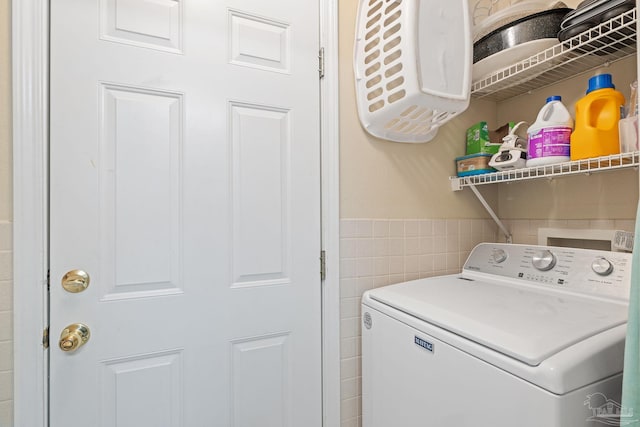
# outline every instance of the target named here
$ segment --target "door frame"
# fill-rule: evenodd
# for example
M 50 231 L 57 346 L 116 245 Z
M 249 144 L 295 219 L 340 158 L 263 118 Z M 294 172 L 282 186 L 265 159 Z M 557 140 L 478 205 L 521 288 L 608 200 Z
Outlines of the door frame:
M 13 201 L 14 219 L 13 242 L 13 264 L 14 424 L 23 427 L 48 427 L 48 353 L 43 347 L 41 338 L 47 325 L 48 313 L 47 293 L 48 279 L 48 201 L 49 187 L 48 172 L 49 148 L 49 0 L 21 0 L 12 2 L 13 167 Z M 322 350 L 323 426 L 328 427 L 338 426 L 340 422 L 340 340 L 339 305 L 339 169 L 338 0 L 319 0 L 320 14 L 320 42 L 324 49 L 324 78 L 320 80 L 321 115 L 322 233 L 322 249 L 326 251 L 327 274 L 322 284 Z

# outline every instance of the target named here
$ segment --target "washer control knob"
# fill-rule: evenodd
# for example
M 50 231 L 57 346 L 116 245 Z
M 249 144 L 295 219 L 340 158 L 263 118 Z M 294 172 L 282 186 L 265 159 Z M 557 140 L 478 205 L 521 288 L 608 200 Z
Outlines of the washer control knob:
M 496 263 L 500 263 L 504 262 L 507 258 L 507 252 L 502 249 L 494 249 L 491 256 L 492 260 Z
M 592 263 L 592 270 L 599 275 L 606 276 L 612 273 L 614 268 L 612 263 L 604 257 L 597 257 Z
M 543 271 L 547 271 L 552 269 L 556 264 L 556 257 L 551 251 L 547 250 L 537 251 L 533 256 L 532 261 L 533 266 L 538 270 Z

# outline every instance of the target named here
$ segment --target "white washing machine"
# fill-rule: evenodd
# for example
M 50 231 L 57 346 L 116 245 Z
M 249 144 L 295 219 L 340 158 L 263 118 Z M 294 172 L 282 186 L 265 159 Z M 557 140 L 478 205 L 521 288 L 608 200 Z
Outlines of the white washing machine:
M 363 427 L 564 427 L 613 425 L 632 416 L 619 407 L 631 268 L 631 254 L 568 248 L 502 244 L 481 244 L 472 251 L 461 274 L 423 279 L 375 289 L 364 293 L 362 304 L 362 387 Z

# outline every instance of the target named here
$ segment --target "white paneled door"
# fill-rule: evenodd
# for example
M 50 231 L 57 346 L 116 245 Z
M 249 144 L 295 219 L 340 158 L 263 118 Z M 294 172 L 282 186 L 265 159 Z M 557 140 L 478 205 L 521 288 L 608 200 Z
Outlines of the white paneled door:
M 320 427 L 321 421 L 320 178 L 318 51 L 318 4 L 312 1 L 286 0 L 51 0 L 50 234 L 50 427 Z M 82 346 L 82 330 L 67 327 L 80 323 L 90 329 L 90 339 Z M 80 271 L 89 274 L 88 288 Z

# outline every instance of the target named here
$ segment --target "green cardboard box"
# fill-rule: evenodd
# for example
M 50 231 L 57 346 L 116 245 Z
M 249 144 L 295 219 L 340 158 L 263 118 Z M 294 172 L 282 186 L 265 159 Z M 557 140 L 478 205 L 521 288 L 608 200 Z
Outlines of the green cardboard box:
M 467 129 L 466 138 L 466 155 L 477 154 L 481 153 L 492 154 L 497 153 L 499 148 L 503 143 L 502 138 L 508 134 L 515 124 L 514 122 L 510 122 L 495 130 L 490 131 L 488 128 L 487 122 L 482 121 L 474 125 Z

